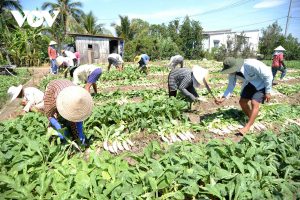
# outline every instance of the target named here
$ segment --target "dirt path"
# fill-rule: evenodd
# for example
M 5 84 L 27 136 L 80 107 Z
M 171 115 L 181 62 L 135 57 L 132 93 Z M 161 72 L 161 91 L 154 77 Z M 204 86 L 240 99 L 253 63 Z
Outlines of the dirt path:
M 16 100 L 12 102 L 8 102 L 2 109 L 0 112 L 0 121 L 9 120 L 7 119 L 12 119 L 21 114 L 22 108 L 21 104 L 20 106 L 21 99 L 16 99 Z M 26 87 L 34 87 L 38 86 L 40 81 L 43 77 L 45 75 L 49 72 L 49 68 L 32 68 L 31 67 L 30 72 L 32 76 L 30 80 L 26 83 L 23 85 Z

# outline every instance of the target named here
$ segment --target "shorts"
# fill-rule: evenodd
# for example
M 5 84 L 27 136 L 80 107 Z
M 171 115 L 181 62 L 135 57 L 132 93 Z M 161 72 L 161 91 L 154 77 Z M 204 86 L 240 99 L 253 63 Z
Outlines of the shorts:
M 91 74 L 90 74 L 88 78 L 87 83 L 96 83 L 102 73 L 102 69 L 100 68 L 95 69 Z
M 254 100 L 258 102 L 259 103 L 264 103 L 265 92 L 265 88 L 258 90 L 250 83 L 248 83 L 244 88 L 241 94 L 241 98 L 245 99 Z

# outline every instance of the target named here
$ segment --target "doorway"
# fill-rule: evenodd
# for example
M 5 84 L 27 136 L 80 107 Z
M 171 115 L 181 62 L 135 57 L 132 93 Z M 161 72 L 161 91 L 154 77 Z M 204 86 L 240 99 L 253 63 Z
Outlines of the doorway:
M 118 53 L 118 40 L 110 40 L 109 43 L 109 51 L 110 55 L 112 53 Z

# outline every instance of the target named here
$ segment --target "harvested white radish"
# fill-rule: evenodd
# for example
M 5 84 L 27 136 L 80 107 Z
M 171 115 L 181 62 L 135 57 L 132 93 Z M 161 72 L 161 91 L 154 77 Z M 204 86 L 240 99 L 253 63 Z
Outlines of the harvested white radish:
M 209 131 L 215 134 L 222 134 L 222 131 L 219 129 L 218 129 L 212 128 L 214 129 L 210 129 Z
M 259 131 L 261 131 L 261 128 L 257 125 L 259 124 L 253 124 L 254 128 L 258 130 Z
M 128 139 L 126 139 L 126 141 L 129 145 L 133 147 L 134 145 L 132 141 Z
M 122 142 L 117 141 L 117 146 L 120 151 L 123 151 L 124 149 L 124 148 L 121 143 Z
M 165 142 L 169 144 L 170 142 L 168 138 L 167 138 L 163 135 L 161 135 L 161 139 Z
M 130 149 L 126 141 L 124 141 L 123 140 L 122 145 L 124 148 L 125 149 L 129 151 Z
M 115 153 L 114 148 L 113 150 L 113 146 L 109 145 L 108 148 L 111 153 Z
M 183 133 L 184 135 L 187 139 L 187 140 L 192 141 L 192 140 L 188 133 L 186 132 Z
M 171 141 L 174 142 L 180 141 L 179 137 L 178 139 L 177 137 L 173 132 L 171 135 L 170 133 Z
M 226 134 L 230 134 L 231 132 L 228 128 L 224 127 L 222 130 L 222 132 Z
M 261 130 L 266 130 L 267 129 L 266 126 L 260 123 L 256 124 L 259 126 Z
M 113 150 L 116 152 L 114 153 L 118 153 L 117 141 L 114 141 L 112 144 Z
M 177 133 L 177 134 L 182 141 L 188 140 L 188 137 L 187 139 L 183 133 Z
M 189 138 L 191 138 L 193 141 L 195 138 L 195 136 L 189 131 L 185 133 L 188 134 Z
M 108 141 L 106 140 L 104 140 L 103 144 L 103 148 L 108 151 L 109 151 L 108 145 Z
M 235 126 L 229 125 L 227 128 L 232 131 L 234 131 L 238 128 L 233 127 Z

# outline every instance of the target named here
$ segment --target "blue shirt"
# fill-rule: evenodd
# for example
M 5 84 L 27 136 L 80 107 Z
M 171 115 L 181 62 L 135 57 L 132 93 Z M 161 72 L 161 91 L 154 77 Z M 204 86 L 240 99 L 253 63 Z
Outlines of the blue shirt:
M 270 68 L 260 61 L 259 61 L 255 59 L 245 59 L 244 62 L 243 66 L 241 68 L 238 72 L 241 72 L 244 76 L 244 78 L 237 76 L 235 73 L 229 74 L 228 79 L 229 81 L 228 86 L 226 90 L 223 95 L 225 98 L 229 98 L 232 93 L 234 89 L 236 84 L 236 80 L 239 79 L 243 80 L 242 90 L 249 83 L 251 83 L 258 90 L 265 88 L 265 93 L 270 93 L 272 88 L 272 81 L 273 77 L 272 75 L 271 68 Z
M 141 54 L 141 59 L 143 59 L 144 63 L 147 64 L 149 62 L 150 58 L 147 54 Z

